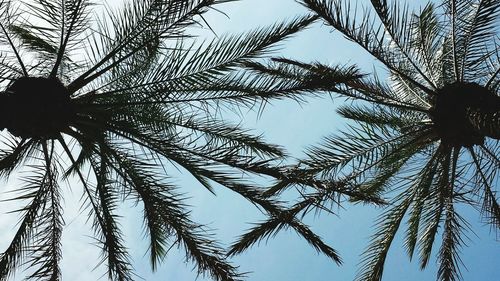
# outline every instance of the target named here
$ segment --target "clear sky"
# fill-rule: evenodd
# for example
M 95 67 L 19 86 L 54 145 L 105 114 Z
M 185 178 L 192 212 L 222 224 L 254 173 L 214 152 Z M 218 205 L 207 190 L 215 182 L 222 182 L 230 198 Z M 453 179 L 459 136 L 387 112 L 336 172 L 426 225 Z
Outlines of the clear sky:
M 374 219 L 381 210 L 367 206 L 352 206 L 347 204 L 337 211 L 338 216 L 323 214 L 318 217 L 307 217 L 306 222 L 332 246 L 339 251 L 344 261 L 343 266 L 338 266 L 325 257 L 317 253 L 293 233 L 285 232 L 233 259 L 242 272 L 250 272 L 247 279 L 253 281 L 297 281 L 352 280 L 356 272 L 359 256 L 368 243 Z M 300 157 L 307 146 L 316 143 L 345 124 L 335 113 L 335 106 L 344 101 L 340 99 L 309 99 L 307 104 L 299 104 L 288 101 L 275 101 L 268 105 L 259 119 L 255 112 L 243 111 L 243 115 L 231 117 L 237 122 L 241 118 L 245 127 L 254 129 L 254 133 L 262 133 L 269 142 L 283 145 L 293 157 Z M 216 197 L 207 192 L 190 178 L 182 176 L 178 182 L 191 197 L 189 203 L 194 206 L 193 216 L 198 222 L 207 223 L 227 246 L 246 229 L 261 218 L 258 211 L 242 199 L 220 188 Z M 85 226 L 86 212 L 80 213 L 78 201 L 81 194 L 76 188 L 65 199 L 67 229 L 64 233 L 63 279 L 75 281 L 104 280 L 105 265 L 93 270 L 99 258 L 99 250 L 93 243 L 89 225 Z M 369 72 L 373 69 L 373 59 L 365 55 L 362 50 L 318 22 L 307 30 L 284 42 L 275 54 L 308 61 L 316 60 L 325 63 L 357 63 Z M 240 2 L 221 5 L 217 7 L 230 17 L 212 11 L 205 17 L 217 34 L 241 32 L 307 13 L 306 9 L 292 0 L 241 0 Z M 127 245 L 130 249 L 137 274 L 148 281 L 189 281 L 197 279 L 192 264 L 184 264 L 182 250 L 172 249 L 164 262 L 155 273 L 150 270 L 140 211 L 127 207 L 123 208 L 122 226 L 127 236 Z M 469 218 L 477 235 L 470 233 L 469 247 L 463 249 L 462 256 L 468 269 L 463 272 L 464 280 L 499 281 L 500 247 L 493 234 L 479 222 L 475 212 L 465 209 L 464 214 Z M 402 247 L 401 240 L 396 240 L 386 263 L 384 281 L 401 280 L 415 281 L 435 279 L 437 269 L 433 260 L 425 271 L 419 271 L 417 262 L 410 263 Z M 3 249 L 14 233 L 15 216 L 0 216 L 0 245 Z M 0 209 L 3 214 L 9 210 L 8 204 L 2 203 Z M 417 6 L 424 1 L 411 1 Z M 18 274 L 16 280 L 22 280 L 22 274 Z M 200 276 L 197 280 L 210 280 Z M 118 5 L 121 0 L 113 0 Z

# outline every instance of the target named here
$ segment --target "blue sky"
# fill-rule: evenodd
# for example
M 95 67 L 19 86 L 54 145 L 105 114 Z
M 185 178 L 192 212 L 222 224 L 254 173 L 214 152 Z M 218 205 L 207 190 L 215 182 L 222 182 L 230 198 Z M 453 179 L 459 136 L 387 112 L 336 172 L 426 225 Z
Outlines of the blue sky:
M 307 217 L 307 223 L 331 245 L 341 253 L 345 263 L 340 268 L 326 258 L 317 254 L 303 241 L 292 233 L 282 233 L 267 243 L 251 249 L 246 253 L 235 259 L 243 271 L 253 271 L 248 280 L 269 281 L 292 281 L 353 280 L 362 251 L 368 245 L 374 220 L 382 210 L 367 206 L 357 206 L 343 205 L 344 209 L 338 210 L 338 217 L 324 214 L 319 217 Z M 343 99 L 309 99 L 307 104 L 300 105 L 289 101 L 277 101 L 267 106 L 259 119 L 252 111 L 244 116 L 247 127 L 254 128 L 259 132 L 263 132 L 267 140 L 283 145 L 292 156 L 300 157 L 307 146 L 316 143 L 345 124 L 335 113 L 335 106 L 342 103 Z M 319 61 L 323 63 L 338 64 L 355 63 L 367 71 L 380 70 L 371 57 L 365 54 L 363 50 L 322 24 L 318 23 L 283 43 L 276 55 L 290 57 L 306 61 Z M 230 19 L 215 14 L 207 19 L 217 33 L 226 30 L 236 32 L 260 25 L 265 26 L 278 20 L 308 13 L 306 9 L 292 0 L 245 0 L 220 7 L 229 15 Z M 468 233 L 471 240 L 467 243 L 469 247 L 464 248 L 462 257 L 468 270 L 464 269 L 464 280 L 478 280 L 491 281 L 498 280 L 497 266 L 500 262 L 500 247 L 494 233 L 490 233 L 490 229 L 478 221 L 477 212 L 466 208 L 463 213 L 470 221 L 476 234 Z M 405 280 L 411 281 L 435 280 L 437 270 L 434 258 L 425 271 L 419 270 L 418 261 L 411 263 L 403 249 L 400 237 L 397 238 L 389 254 L 384 274 L 385 281 Z M 230 229 L 242 224 L 239 214 L 249 215 L 243 210 L 233 215 L 235 222 L 217 222 L 224 237 Z M 214 206 L 213 210 L 221 208 L 218 204 L 208 200 L 203 203 Z M 410 1 L 412 6 L 418 7 L 426 1 Z M 358 1 L 367 5 L 370 1 Z M 207 217 L 214 217 L 212 212 Z
M 341 253 L 345 264 L 339 267 L 323 256 L 318 254 L 293 233 L 283 233 L 237 257 L 233 260 L 245 272 L 251 271 L 248 280 L 267 281 L 299 281 L 352 280 L 356 272 L 360 254 L 368 243 L 374 220 L 381 210 L 366 206 L 354 206 L 344 205 L 344 209 L 338 210 L 338 216 L 324 214 L 319 217 L 307 217 L 307 223 L 331 245 Z M 263 134 L 269 142 L 283 145 L 292 156 L 300 157 L 307 146 L 318 142 L 336 129 L 345 125 L 335 113 L 335 106 L 344 101 L 340 99 L 325 99 L 309 99 L 307 104 L 299 104 L 289 101 L 275 101 L 265 107 L 263 114 L 258 118 L 256 113 L 243 111 L 243 117 L 245 126 Z M 320 23 L 318 23 L 283 43 L 274 55 L 291 57 L 307 61 L 317 61 L 334 64 L 356 63 L 368 71 L 373 71 L 374 60 L 365 54 L 361 49 Z M 242 0 L 242 1 L 219 6 L 230 18 L 217 13 L 210 13 L 207 20 L 216 33 L 239 32 L 259 26 L 270 25 L 277 21 L 288 19 L 309 13 L 306 9 L 292 0 Z M 196 207 L 195 215 L 201 220 L 218 229 L 219 237 L 229 243 L 260 216 L 255 210 L 244 201 L 221 189 L 216 199 L 204 192 L 199 198 L 193 198 L 193 203 Z M 500 248 L 489 228 L 479 223 L 475 211 L 467 210 L 477 236 L 469 232 L 471 239 L 468 248 L 463 249 L 463 259 L 469 271 L 464 271 L 464 280 L 478 280 L 491 281 L 498 280 L 497 265 L 500 261 Z M 394 243 L 387 261 L 384 279 L 388 281 L 399 280 L 435 280 L 437 270 L 434 259 L 425 271 L 420 271 L 417 262 L 410 263 L 402 247 L 401 239 Z M 166 264 L 155 275 L 142 275 L 148 280 L 194 280 L 196 275 L 187 267 L 181 264 L 174 258 L 167 259 Z M 411 1 L 416 6 L 424 1 Z
M 318 217 L 307 217 L 306 222 L 332 246 L 340 252 L 344 261 L 343 266 L 338 266 L 325 257 L 317 253 L 293 233 L 285 232 L 233 259 L 242 272 L 250 272 L 247 280 L 266 281 L 297 281 L 352 280 L 356 272 L 359 256 L 368 243 L 374 220 L 381 210 L 366 206 L 343 205 L 344 209 L 336 210 L 338 216 L 323 214 Z M 326 98 L 309 99 L 307 104 L 299 104 L 289 101 L 275 101 L 268 104 L 260 117 L 253 111 L 245 111 L 239 116 L 227 115 L 235 121 L 242 120 L 244 126 L 264 135 L 269 142 L 283 145 L 292 157 L 300 157 L 307 146 L 318 142 L 324 137 L 345 125 L 335 113 L 335 107 L 344 100 Z M 189 193 L 195 219 L 210 226 L 226 246 L 254 222 L 262 218 L 258 211 L 245 201 L 219 187 L 216 198 L 186 175 L 177 180 Z M 306 61 L 320 61 L 324 63 L 357 63 L 367 71 L 373 70 L 373 59 L 365 55 L 362 50 L 318 22 L 307 30 L 281 44 L 275 55 L 291 57 Z M 93 269 L 99 259 L 98 248 L 92 245 L 91 233 L 85 225 L 86 214 L 78 210 L 80 194 L 76 191 L 65 198 L 67 228 L 64 234 L 63 280 L 83 281 L 100 279 L 105 281 L 105 266 Z M 217 34 L 241 32 L 307 13 L 307 10 L 292 0 L 241 0 L 240 2 L 221 5 L 217 7 L 230 17 L 212 11 L 205 17 Z M 124 218 L 122 222 L 137 274 L 146 280 L 191 281 L 197 277 L 192 264 L 185 264 L 182 251 L 174 248 L 157 271 L 151 272 L 146 251 L 147 247 L 142 230 L 140 211 L 125 206 L 122 211 Z M 499 279 L 497 267 L 500 262 L 500 247 L 493 234 L 479 222 L 475 212 L 468 209 L 464 211 L 477 234 L 469 233 L 471 240 L 461 253 L 468 270 L 463 272 L 465 280 L 495 281 Z M 419 270 L 417 262 L 410 263 L 398 239 L 394 244 L 386 263 L 385 280 L 434 280 L 436 275 L 435 259 L 424 272 Z M 0 226 L 0 246 L 6 245 L 9 236 L 13 234 L 15 217 L 2 215 Z M 2 212 L 9 209 L 7 204 L 1 204 Z M 416 5 L 424 1 L 411 1 Z M 200 276 L 197 280 L 210 280 Z M 209 36 L 206 30 L 199 33 Z M 21 280 L 21 273 L 16 280 Z M 114 4 L 122 1 L 114 0 Z

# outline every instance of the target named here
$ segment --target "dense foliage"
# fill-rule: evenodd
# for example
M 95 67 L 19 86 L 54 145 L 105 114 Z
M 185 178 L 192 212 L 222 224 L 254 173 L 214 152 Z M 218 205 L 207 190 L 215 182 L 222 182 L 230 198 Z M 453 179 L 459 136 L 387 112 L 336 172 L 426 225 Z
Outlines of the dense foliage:
M 406 222 L 406 228 L 403 232 L 404 246 L 410 258 L 418 254 L 421 268 L 426 268 L 437 242 L 438 280 L 461 280 L 460 248 L 464 246 L 469 225 L 460 213 L 461 209 L 472 207 L 478 210 L 484 220 L 497 232 L 500 227 L 500 209 L 498 195 L 500 140 L 500 67 L 499 46 L 500 1 L 448 0 L 429 3 L 416 12 L 398 1 L 372 0 L 373 12 L 349 1 L 325 0 L 302 0 L 302 4 L 321 17 L 325 23 L 373 56 L 387 72 L 382 75 L 368 74 L 353 66 L 334 67 L 319 63 L 304 63 L 296 60 L 279 58 L 269 65 L 260 67 L 262 72 L 295 79 L 320 92 L 324 91 L 337 94 L 347 99 L 346 103 L 339 107 L 338 113 L 349 120 L 348 129 L 327 138 L 322 144 L 308 150 L 308 155 L 297 167 L 304 179 L 311 179 L 314 192 L 303 191 L 304 200 L 296 204 L 322 210 L 332 198 L 338 198 L 340 189 L 348 185 L 366 197 L 378 197 L 387 201 L 386 210 L 377 221 L 371 243 L 363 255 L 357 280 L 381 280 L 388 251 L 398 232 Z M 318 190 L 314 182 L 329 182 L 334 188 L 314 200 L 309 200 Z M 274 188 L 275 193 L 281 191 L 290 185 L 283 181 Z M 339 76 L 359 77 L 344 83 L 339 83 Z
M 186 259 L 195 263 L 199 274 L 208 275 L 217 280 L 239 280 L 242 275 L 226 258 L 225 251 L 204 226 L 190 219 L 190 208 L 185 204 L 186 191 L 173 184 L 169 170 L 177 168 L 192 175 L 201 185 L 213 192 L 212 185 L 219 184 L 246 198 L 268 215 L 279 215 L 282 209 L 275 199 L 264 196 L 262 189 L 248 180 L 248 175 L 259 174 L 280 177 L 280 169 L 272 167 L 272 163 L 282 160 L 284 153 L 280 147 L 268 144 L 240 127 L 218 119 L 218 109 L 237 105 L 252 106 L 267 99 L 293 96 L 301 91 L 297 82 L 269 76 L 254 76 L 245 65 L 267 53 L 274 44 L 307 26 L 314 18 L 306 17 L 239 35 L 226 36 L 201 44 L 191 37 L 191 29 L 204 24 L 203 13 L 228 0 L 158 0 L 130 1 L 118 9 L 87 0 L 37 0 L 15 1 L 1 0 L 0 5 L 0 82 L 4 90 L 0 94 L 0 124 L 3 140 L 0 152 L 0 173 L 3 178 L 20 178 L 25 182 L 13 199 L 26 204 L 18 210 L 21 219 L 13 239 L 0 256 L 0 281 L 12 277 L 15 270 L 24 266 L 30 268 L 27 278 L 31 280 L 61 280 L 61 237 L 64 227 L 62 181 L 71 177 L 73 183 L 78 182 L 82 197 L 82 203 L 92 225 L 110 280 L 132 280 L 136 279 L 120 226 L 119 204 L 124 201 L 133 202 L 143 209 L 145 233 L 148 240 L 150 260 L 154 269 L 172 247 L 177 245 L 185 250 Z M 290 226 L 306 232 L 311 230 L 291 218 Z M 310 242 L 329 250 L 320 240 Z M 17 170 L 28 171 L 20 175 Z

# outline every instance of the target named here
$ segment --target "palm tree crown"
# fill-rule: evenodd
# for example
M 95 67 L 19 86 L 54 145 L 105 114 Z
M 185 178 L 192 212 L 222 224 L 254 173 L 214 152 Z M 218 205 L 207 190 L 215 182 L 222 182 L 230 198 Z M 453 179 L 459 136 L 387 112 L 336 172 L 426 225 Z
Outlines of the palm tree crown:
M 418 251 L 422 269 L 428 264 L 438 232 L 443 236 L 438 253 L 438 280 L 460 280 L 460 247 L 464 245 L 464 230 L 470 227 L 459 213 L 457 206 L 463 203 L 477 208 L 488 223 L 497 231 L 500 227 L 500 208 L 496 194 L 498 185 L 500 124 L 500 66 L 498 40 L 500 1 L 444 0 L 437 4 L 429 3 L 416 13 L 397 1 L 371 0 L 375 13 L 365 11 L 361 13 L 351 1 L 323 0 L 302 0 L 303 4 L 322 18 L 324 22 L 371 54 L 389 72 L 387 82 L 377 76 L 364 74 L 357 67 L 333 67 L 319 63 L 305 63 L 280 57 L 261 71 L 300 81 L 311 89 L 336 93 L 354 101 L 337 109 L 340 115 L 351 120 L 346 131 L 327 138 L 322 145 L 309 149 L 307 158 L 300 162 L 299 170 L 311 186 L 317 187 L 318 182 L 330 183 L 329 196 L 318 197 L 309 204 L 310 195 L 304 191 L 303 206 L 325 208 L 324 203 L 335 195 L 353 195 L 345 192 L 345 186 L 354 186 L 356 191 L 368 196 L 389 198 L 387 210 L 380 216 L 372 242 L 363 256 L 357 280 L 381 280 L 386 256 L 398 230 L 406 219 L 407 227 L 404 236 L 404 245 L 410 258 Z M 359 78 L 345 82 L 338 81 L 344 75 Z M 272 192 L 278 192 L 288 185 L 282 181 Z
M 186 31 L 200 22 L 202 14 L 214 6 L 230 0 L 155 0 L 131 1 L 118 11 L 108 7 L 103 15 L 97 14 L 94 1 L 85 0 L 53 1 L 49 0 L 15 1 L 1 0 L 0 5 L 0 82 L 5 89 L 0 94 L 0 128 L 4 129 L 4 140 L 0 152 L 0 174 L 7 179 L 18 166 L 31 171 L 17 197 L 12 199 L 29 201 L 20 211 L 22 219 L 12 241 L 0 256 L 0 280 L 7 280 L 19 266 L 26 265 L 33 269 L 28 280 L 60 280 L 61 239 L 64 223 L 59 180 L 74 176 L 81 184 L 85 207 L 88 213 L 111 280 L 134 280 L 134 274 L 119 226 L 118 204 L 123 200 L 131 200 L 143 207 L 145 231 L 149 241 L 149 251 L 153 270 L 171 247 L 177 244 L 185 249 L 187 259 L 196 263 L 199 274 L 207 274 L 217 280 L 239 280 L 241 274 L 227 260 L 223 250 L 201 225 L 191 220 L 183 197 L 168 177 L 169 163 L 186 170 L 213 193 L 211 183 L 218 183 L 241 195 L 270 214 L 278 214 L 281 209 L 275 200 L 264 196 L 260 190 L 241 176 L 242 172 L 278 175 L 280 171 L 270 166 L 271 161 L 281 159 L 284 154 L 279 147 L 267 144 L 239 127 L 219 121 L 211 112 L 219 106 L 236 104 L 251 105 L 262 99 L 297 94 L 297 83 L 269 76 L 256 77 L 244 70 L 244 64 L 266 53 L 273 44 L 302 29 L 315 19 L 308 17 L 254 31 L 242 36 L 227 36 L 205 44 L 195 44 Z M 228 169 L 238 173 L 233 176 Z

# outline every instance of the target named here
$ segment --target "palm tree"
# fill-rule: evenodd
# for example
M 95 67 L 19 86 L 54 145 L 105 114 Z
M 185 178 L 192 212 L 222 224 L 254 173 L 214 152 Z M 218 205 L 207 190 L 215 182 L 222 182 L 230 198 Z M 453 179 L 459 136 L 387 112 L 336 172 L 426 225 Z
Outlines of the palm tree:
M 334 92 L 351 101 L 338 108 L 338 113 L 349 120 L 348 129 L 326 139 L 322 145 L 309 149 L 307 157 L 296 167 L 295 175 L 302 176 L 302 184 L 313 186 L 315 192 L 301 191 L 305 199 L 294 205 L 295 215 L 312 208 L 326 208 L 325 203 L 340 195 L 352 195 L 344 192 L 347 187 L 366 196 L 381 197 L 389 201 L 386 210 L 377 221 L 375 233 L 363 256 L 356 280 L 381 280 L 388 251 L 398 231 L 406 219 L 407 228 L 404 232 L 404 246 L 410 258 L 418 253 L 421 269 L 427 267 L 438 233 L 442 236 L 438 256 L 437 280 L 460 280 L 460 249 L 464 244 L 464 231 L 471 227 L 459 212 L 459 206 L 471 206 L 477 209 L 485 221 L 497 232 L 500 227 L 500 208 L 497 194 L 500 150 L 500 67 L 499 44 L 500 1 L 444 0 L 438 4 L 428 3 L 419 12 L 411 12 L 409 7 L 396 1 L 371 0 L 375 13 L 367 11 L 361 12 L 349 1 L 323 0 L 302 0 L 303 4 L 322 18 L 325 23 L 368 52 L 388 71 L 387 81 L 376 74 L 367 75 L 354 66 L 333 67 L 319 63 L 304 63 L 294 60 L 279 58 L 269 65 L 260 67 L 261 72 L 296 80 L 318 91 Z M 280 182 L 270 190 L 271 194 L 281 192 L 295 181 L 285 180 Z M 338 78 L 344 75 L 359 77 L 341 84 Z M 319 188 L 323 187 L 321 196 L 314 196 Z
M 134 202 L 143 208 L 145 231 L 148 238 L 151 264 L 154 270 L 172 246 L 179 245 L 185 250 L 186 258 L 196 264 L 199 274 L 208 275 L 217 280 L 239 280 L 241 275 L 227 259 L 224 251 L 202 225 L 192 220 L 182 192 L 170 182 L 168 170 L 172 164 L 187 171 L 202 185 L 213 193 L 212 184 L 217 183 L 241 195 L 270 215 L 280 214 L 283 209 L 274 198 L 268 197 L 242 173 L 280 176 L 281 170 L 273 167 L 274 161 L 281 161 L 284 155 L 280 147 L 268 144 L 239 127 L 219 120 L 214 113 L 222 106 L 244 105 L 251 106 L 266 99 L 292 96 L 302 90 L 296 82 L 267 75 L 256 76 L 250 71 L 245 71 L 245 65 L 270 51 L 273 44 L 304 28 L 316 18 L 306 17 L 236 36 L 228 36 L 203 44 L 196 43 L 189 34 L 188 29 L 203 22 L 202 14 L 227 0 L 154 0 L 132 1 L 117 11 L 108 6 L 101 16 L 91 0 L 53 1 L 49 0 L 19 1 L 1 0 L 0 5 L 1 50 L 0 81 L 5 90 L 0 93 L 0 128 L 5 129 L 0 154 L 0 175 L 7 179 L 13 177 L 13 172 L 21 168 L 30 171 L 14 200 L 28 201 L 26 205 L 18 210 L 22 217 L 13 239 L 0 256 L 0 280 L 8 280 L 19 266 L 29 266 L 32 270 L 28 280 L 60 280 L 61 236 L 64 225 L 60 181 L 72 177 L 79 180 L 86 208 L 98 243 L 111 280 L 134 280 L 134 273 L 119 225 L 117 208 L 125 199 Z M 292 219 L 292 228 L 309 229 Z

